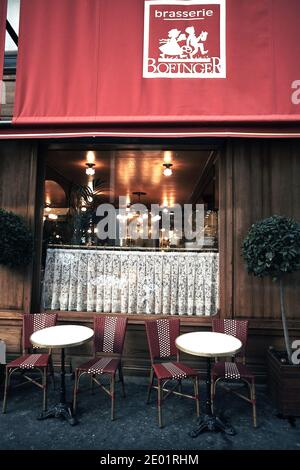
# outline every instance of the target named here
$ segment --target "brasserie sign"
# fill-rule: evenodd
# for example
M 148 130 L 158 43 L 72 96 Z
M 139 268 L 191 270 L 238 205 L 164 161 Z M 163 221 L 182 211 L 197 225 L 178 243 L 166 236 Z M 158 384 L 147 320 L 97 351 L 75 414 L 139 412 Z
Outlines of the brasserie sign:
M 144 18 L 144 45 L 143 78 L 226 78 L 226 0 L 146 0 Z

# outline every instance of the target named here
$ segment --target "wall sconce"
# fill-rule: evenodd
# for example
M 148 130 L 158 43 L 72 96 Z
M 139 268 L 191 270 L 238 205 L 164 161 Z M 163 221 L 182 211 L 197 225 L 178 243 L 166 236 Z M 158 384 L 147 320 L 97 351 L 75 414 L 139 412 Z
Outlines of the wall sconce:
M 86 163 L 86 174 L 89 176 L 93 176 L 95 173 L 95 168 L 94 170 L 95 164 L 93 163 Z
M 163 171 L 163 174 L 166 176 L 171 176 L 173 172 L 171 168 L 173 165 L 170 163 L 164 163 L 163 166 L 165 167 Z

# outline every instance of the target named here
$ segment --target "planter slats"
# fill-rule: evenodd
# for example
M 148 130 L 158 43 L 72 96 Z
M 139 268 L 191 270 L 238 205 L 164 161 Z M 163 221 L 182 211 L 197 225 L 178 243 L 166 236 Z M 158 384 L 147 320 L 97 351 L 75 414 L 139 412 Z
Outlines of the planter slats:
M 281 363 L 275 355 L 270 351 L 268 351 L 267 359 L 268 369 L 268 388 L 272 399 L 279 413 L 280 413 L 284 416 L 300 416 L 300 367 Z

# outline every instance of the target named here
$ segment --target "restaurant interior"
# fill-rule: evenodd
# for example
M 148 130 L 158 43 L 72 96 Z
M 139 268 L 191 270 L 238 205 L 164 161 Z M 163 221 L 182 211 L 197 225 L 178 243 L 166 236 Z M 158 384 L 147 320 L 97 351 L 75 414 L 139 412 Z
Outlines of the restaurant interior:
M 179 237 L 171 229 L 168 238 L 164 235 L 164 229 L 160 229 L 159 240 L 152 240 L 150 232 L 148 239 L 139 238 L 120 240 L 100 240 L 96 235 L 98 219 L 94 215 L 99 204 L 110 203 L 118 210 L 120 196 L 126 197 L 128 219 L 135 217 L 128 209 L 131 204 L 143 203 L 151 213 L 151 204 L 158 204 L 164 214 L 171 210 L 175 203 L 182 207 L 186 204 L 192 204 L 195 212 L 197 204 L 203 204 L 205 213 L 204 246 L 199 248 L 217 250 L 218 246 L 218 156 L 216 151 L 209 148 L 164 148 L 152 145 L 144 148 L 133 147 L 112 149 L 101 146 L 85 146 L 72 148 L 67 144 L 58 149 L 50 147 L 45 156 L 44 236 L 44 242 L 51 245 L 112 246 L 175 249 L 195 248 L 195 243 L 185 240 L 183 236 Z M 149 217 L 149 231 L 152 229 Z

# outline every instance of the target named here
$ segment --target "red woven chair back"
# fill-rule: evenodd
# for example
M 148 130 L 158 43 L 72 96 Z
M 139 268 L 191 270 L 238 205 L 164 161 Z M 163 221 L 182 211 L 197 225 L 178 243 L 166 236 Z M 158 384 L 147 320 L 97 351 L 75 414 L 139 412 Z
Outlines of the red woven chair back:
M 55 326 L 57 321 L 57 314 L 51 313 L 41 313 L 37 314 L 23 314 L 23 351 L 29 350 L 32 346 L 30 340 L 30 336 L 35 332 L 42 329 L 50 327 Z
M 98 315 L 94 317 L 94 343 L 95 353 L 107 353 L 122 354 L 123 349 L 126 330 L 127 318 L 114 316 Z
M 244 320 L 220 319 L 213 319 L 212 324 L 212 328 L 214 332 L 224 333 L 235 337 L 241 341 L 243 346 L 239 352 L 235 354 L 236 357 L 240 357 L 245 358 L 247 341 L 248 335 L 248 321 Z
M 155 359 L 166 359 L 177 354 L 177 350 L 175 342 L 180 333 L 180 319 L 159 319 L 157 320 L 146 320 L 145 324 L 148 344 L 150 353 L 151 360 L 153 363 Z

